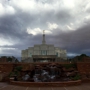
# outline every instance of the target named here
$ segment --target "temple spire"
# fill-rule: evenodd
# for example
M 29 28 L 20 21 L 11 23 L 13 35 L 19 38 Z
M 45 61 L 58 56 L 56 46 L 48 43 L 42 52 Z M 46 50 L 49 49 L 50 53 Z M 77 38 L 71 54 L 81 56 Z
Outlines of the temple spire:
M 43 37 L 42 44 L 46 44 L 45 37 L 45 30 L 43 30 Z

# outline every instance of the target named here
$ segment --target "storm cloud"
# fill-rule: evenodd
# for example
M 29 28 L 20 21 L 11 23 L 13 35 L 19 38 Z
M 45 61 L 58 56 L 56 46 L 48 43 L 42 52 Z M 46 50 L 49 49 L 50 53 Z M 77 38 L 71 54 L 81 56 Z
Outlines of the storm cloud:
M 42 30 L 45 30 L 46 34 L 46 40 L 47 44 L 54 44 L 54 45 L 67 50 L 67 55 L 69 56 L 73 56 L 84 53 L 88 55 L 90 55 L 90 46 L 89 48 L 90 42 L 90 34 L 89 36 L 90 30 L 90 0 L 47 0 L 0 0 L 0 55 L 16 56 L 20 57 L 21 55 L 21 50 L 26 49 L 29 47 L 31 47 L 35 44 L 41 44 L 42 42 Z

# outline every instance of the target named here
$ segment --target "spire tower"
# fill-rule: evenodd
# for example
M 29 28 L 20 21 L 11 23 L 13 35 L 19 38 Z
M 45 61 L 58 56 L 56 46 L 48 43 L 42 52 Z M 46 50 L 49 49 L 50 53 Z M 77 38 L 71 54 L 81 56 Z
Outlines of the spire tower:
M 42 44 L 46 44 L 45 37 L 45 30 L 43 30 L 43 37 Z

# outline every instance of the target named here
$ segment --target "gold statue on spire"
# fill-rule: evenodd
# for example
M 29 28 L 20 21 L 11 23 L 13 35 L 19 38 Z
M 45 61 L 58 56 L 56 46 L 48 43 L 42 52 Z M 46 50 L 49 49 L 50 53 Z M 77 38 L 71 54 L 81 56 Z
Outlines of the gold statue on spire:
M 45 30 L 43 30 L 43 37 L 42 44 L 45 44 L 46 43 L 45 38 Z
M 45 30 L 43 30 L 43 34 L 45 34 Z

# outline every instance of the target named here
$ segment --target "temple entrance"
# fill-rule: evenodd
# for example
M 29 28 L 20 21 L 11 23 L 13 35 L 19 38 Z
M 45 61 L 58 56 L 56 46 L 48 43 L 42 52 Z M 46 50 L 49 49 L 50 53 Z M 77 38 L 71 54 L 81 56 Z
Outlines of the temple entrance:
M 33 61 L 36 62 L 55 62 L 56 58 L 56 55 L 33 55 Z
M 33 61 L 36 62 L 55 62 L 55 58 L 33 58 Z

